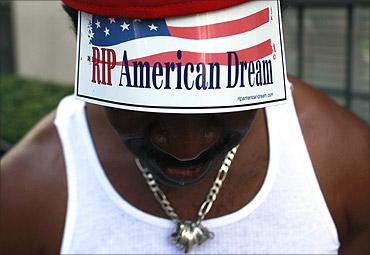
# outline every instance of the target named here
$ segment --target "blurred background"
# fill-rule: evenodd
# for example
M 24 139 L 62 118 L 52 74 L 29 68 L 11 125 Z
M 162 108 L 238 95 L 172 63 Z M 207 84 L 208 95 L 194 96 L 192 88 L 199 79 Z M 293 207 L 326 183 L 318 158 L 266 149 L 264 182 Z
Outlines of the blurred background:
M 64 12 L 60 1 L 0 1 L 0 151 L 1 155 L 20 139 L 40 118 L 50 111 L 55 108 L 60 98 L 73 92 L 74 71 L 75 63 L 75 37 L 71 22 Z M 370 0 L 287 0 L 288 6 L 283 17 L 288 73 L 302 79 L 328 95 L 341 105 L 349 109 L 369 123 L 369 36 Z

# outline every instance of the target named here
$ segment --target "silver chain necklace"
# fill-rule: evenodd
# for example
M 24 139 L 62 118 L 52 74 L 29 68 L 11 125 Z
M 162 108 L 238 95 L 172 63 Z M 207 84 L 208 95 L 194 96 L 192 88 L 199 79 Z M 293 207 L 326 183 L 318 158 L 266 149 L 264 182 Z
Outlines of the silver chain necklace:
M 214 238 L 214 234 L 201 224 L 202 221 L 210 210 L 220 190 L 228 172 L 237 150 L 239 146 L 235 146 L 231 151 L 229 151 L 224 160 L 212 185 L 207 195 L 205 200 L 199 209 L 197 214 L 197 218 L 195 221 L 185 220 L 180 220 L 164 193 L 159 187 L 152 174 L 147 168 L 143 167 L 140 161 L 136 158 L 135 160 L 138 167 L 141 172 L 154 196 L 168 217 L 175 222 L 177 226 L 175 231 L 169 238 L 181 249 L 186 253 L 190 251 L 194 245 L 200 245 L 206 241 Z

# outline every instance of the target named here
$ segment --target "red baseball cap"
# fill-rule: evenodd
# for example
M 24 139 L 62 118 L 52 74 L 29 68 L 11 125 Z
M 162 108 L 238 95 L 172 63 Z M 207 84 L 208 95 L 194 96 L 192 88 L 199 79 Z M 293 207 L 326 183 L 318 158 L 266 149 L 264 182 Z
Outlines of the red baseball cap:
M 221 9 L 240 4 L 250 0 L 154 0 L 156 1 L 150 0 L 61 0 L 69 7 L 91 14 L 115 18 L 123 17 L 128 18 L 135 18 L 148 19 L 178 16 L 182 16 L 205 12 Z

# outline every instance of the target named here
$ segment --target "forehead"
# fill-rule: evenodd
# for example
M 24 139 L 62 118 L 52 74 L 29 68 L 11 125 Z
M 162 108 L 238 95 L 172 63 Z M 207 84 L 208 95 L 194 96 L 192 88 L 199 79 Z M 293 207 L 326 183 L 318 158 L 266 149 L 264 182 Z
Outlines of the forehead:
M 162 123 L 168 126 L 174 125 L 175 126 L 186 124 L 200 125 L 204 125 L 208 123 L 216 124 L 220 127 L 224 127 L 228 126 L 236 128 L 242 127 L 250 124 L 256 114 L 257 110 L 253 110 L 229 113 L 203 114 L 176 114 L 154 113 L 131 111 L 105 107 L 105 112 L 109 120 L 116 128 L 134 131 L 142 130 L 151 125 L 157 123 Z
M 256 113 L 257 110 L 250 110 L 234 112 L 218 113 L 193 114 L 164 113 L 147 112 L 127 110 L 110 107 L 103 107 L 104 111 L 109 115 L 119 118 L 123 118 L 158 119 L 187 119 L 191 118 L 195 119 L 222 118 L 238 118 Z

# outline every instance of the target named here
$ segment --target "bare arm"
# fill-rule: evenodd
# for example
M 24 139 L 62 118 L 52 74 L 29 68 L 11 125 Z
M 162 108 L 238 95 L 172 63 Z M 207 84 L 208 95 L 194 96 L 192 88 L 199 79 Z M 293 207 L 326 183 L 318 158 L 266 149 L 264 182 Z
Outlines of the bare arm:
M 55 112 L 46 117 L 27 134 L 25 138 L 10 151 L 1 161 L 0 230 L 0 254 L 59 253 L 59 249 L 63 230 L 66 199 L 64 165 L 63 155 L 57 134 L 53 124 Z
M 369 216 L 370 212 L 369 203 L 369 177 L 369 128 L 367 124 L 317 91 L 295 79 L 291 79 L 295 85 L 294 96 L 297 109 L 303 132 L 319 182 L 329 208 L 337 227 L 340 241 L 340 254 L 370 254 L 369 242 L 370 230 Z

